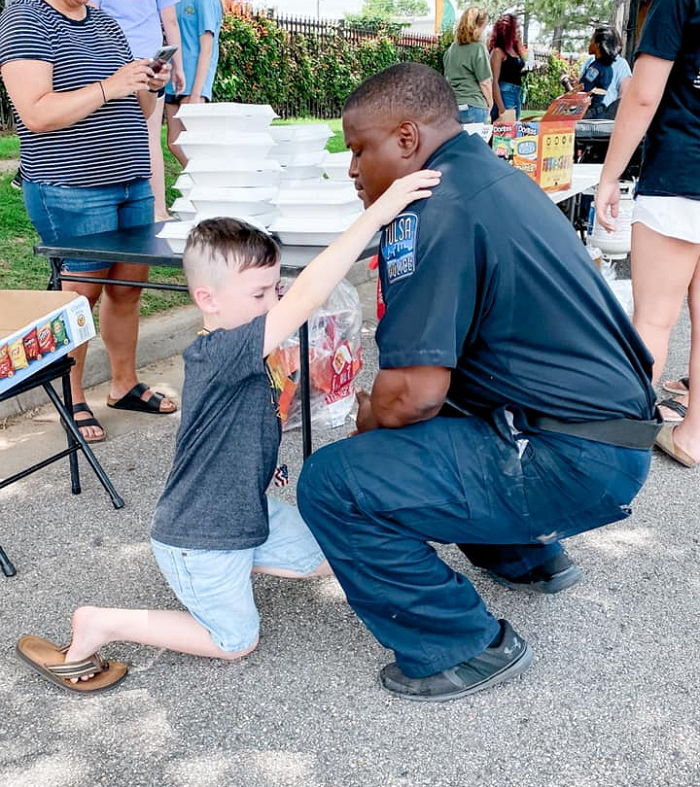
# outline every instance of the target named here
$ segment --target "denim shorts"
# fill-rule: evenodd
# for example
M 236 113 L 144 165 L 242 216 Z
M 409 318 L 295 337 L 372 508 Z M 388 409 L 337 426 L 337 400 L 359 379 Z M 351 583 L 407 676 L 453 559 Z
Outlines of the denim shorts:
M 459 111 L 459 119 L 461 124 L 486 123 L 488 119 L 488 110 L 486 107 L 470 106 L 464 109 L 460 108 Z
M 292 571 L 301 575 L 311 574 L 325 559 L 316 541 L 296 508 L 268 496 L 269 535 L 266 541 L 258 547 L 242 550 L 205 550 L 174 547 L 152 540 L 152 547 L 156 561 L 166 580 L 180 601 L 198 622 L 209 631 L 213 641 L 224 651 L 235 652 L 251 648 L 256 642 L 259 631 L 260 617 L 254 601 L 251 573 L 257 566 Z
M 522 87 L 511 83 L 503 82 L 499 82 L 499 87 L 505 109 L 515 109 L 516 119 L 520 118 L 522 107 Z M 498 108 L 495 103 L 492 110 L 492 119 L 494 120 L 498 117 L 499 113 Z
M 44 243 L 53 243 L 61 238 L 95 234 L 151 224 L 154 220 L 154 200 L 149 181 L 145 179 L 138 179 L 129 182 L 97 187 L 68 187 L 23 180 L 23 194 L 27 212 L 37 232 Z M 103 261 L 66 259 L 63 265 L 63 272 L 81 273 L 100 271 L 111 267 Z

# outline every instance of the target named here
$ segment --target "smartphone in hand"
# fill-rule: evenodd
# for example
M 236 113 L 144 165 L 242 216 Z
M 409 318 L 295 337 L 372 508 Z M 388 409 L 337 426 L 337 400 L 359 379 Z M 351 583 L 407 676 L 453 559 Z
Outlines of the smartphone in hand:
M 166 46 L 159 48 L 152 59 L 152 70 L 157 74 L 162 68 L 165 65 L 170 61 L 178 49 L 178 46 Z

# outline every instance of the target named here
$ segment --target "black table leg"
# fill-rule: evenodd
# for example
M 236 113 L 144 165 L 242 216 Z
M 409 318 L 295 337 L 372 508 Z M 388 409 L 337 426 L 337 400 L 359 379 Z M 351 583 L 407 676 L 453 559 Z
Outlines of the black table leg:
M 306 459 L 312 452 L 311 412 L 310 391 L 309 333 L 308 328 L 308 323 L 304 323 L 299 330 L 300 364 L 300 386 L 301 408 L 301 420 L 303 451 L 303 458 Z
M 50 277 L 47 289 L 50 290 L 62 290 L 62 285 L 60 277 L 63 260 L 64 259 L 56 257 L 49 257 L 48 260 L 50 267 Z
M 76 426 L 72 416 L 66 409 L 63 403 L 50 383 L 46 383 L 44 387 L 52 403 L 56 408 L 66 427 L 80 447 L 84 455 L 104 488 L 110 496 L 115 509 L 124 508 L 124 501 L 114 487 L 109 478 L 96 458 L 92 450 Z
M 77 452 L 73 451 L 69 456 L 69 460 L 72 494 L 81 494 L 78 459 Z M 70 372 L 67 372 L 61 376 L 63 395 L 63 400 L 66 411 L 71 415 L 73 411 L 72 396 L 70 385 Z M 68 445 L 69 449 L 78 444 L 70 431 L 66 430 Z
M 12 577 L 16 575 L 16 570 L 14 566 L 2 548 L 0 546 L 0 568 L 6 577 Z

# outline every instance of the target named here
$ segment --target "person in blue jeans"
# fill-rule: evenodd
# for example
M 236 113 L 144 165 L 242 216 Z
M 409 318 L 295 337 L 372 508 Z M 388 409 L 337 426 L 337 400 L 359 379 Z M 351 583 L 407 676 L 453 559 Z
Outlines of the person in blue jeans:
M 482 40 L 488 17 L 487 12 L 477 7 L 470 7 L 463 12 L 455 32 L 455 40 L 446 51 L 443 58 L 444 75 L 455 93 L 459 111 L 459 116 L 461 124 L 486 123 L 493 101 L 492 76 L 488 53 Z
M 16 0 L 0 15 L 0 65 L 16 117 L 25 205 L 33 225 L 44 242 L 51 243 L 63 237 L 82 236 L 153 223 L 154 202 L 149 180 L 151 173 L 146 119 L 154 112 L 157 94 L 169 77 L 169 67 L 154 75 L 150 59 L 135 60 L 120 25 L 104 12 L 88 5 L 88 0 Z M 140 288 L 65 281 L 62 288 L 86 296 L 93 307 L 101 296 L 100 331 L 108 353 L 112 376 L 108 406 L 157 414 L 172 413 L 178 408 L 174 402 L 138 381 L 136 373 L 136 347 L 138 339 Z M 75 421 L 87 442 L 104 441 L 106 433 L 88 405 L 83 385 L 83 372 L 88 344 L 72 352 L 76 362 L 70 375 Z M 63 272 L 90 278 L 146 280 L 148 267 L 118 263 L 106 267 L 102 261 L 66 259 Z
M 658 428 L 650 379 L 652 359 L 613 294 L 598 274 L 565 217 L 532 180 L 495 157 L 481 141 L 462 131 L 456 117 L 454 93 L 441 75 L 423 64 L 396 65 L 366 80 L 349 98 L 342 113 L 345 140 L 353 155 L 349 171 L 366 206 L 371 206 L 398 176 L 425 167 L 443 172 L 430 200 L 412 204 L 384 229 L 380 241 L 379 274 L 386 311 L 376 331 L 380 369 L 370 394 L 360 396 L 356 435 L 322 448 L 307 460 L 297 486 L 298 507 L 329 561 L 353 609 L 396 660 L 379 673 L 383 688 L 409 700 L 438 701 L 464 696 L 524 672 L 532 660 L 531 649 L 506 620 L 495 620 L 468 579 L 441 561 L 430 542 L 463 544 L 479 564 L 513 587 L 528 590 L 560 590 L 578 578 L 559 540 L 628 517 L 629 505 L 645 481 Z
M 181 103 L 201 103 L 211 101 L 219 54 L 219 36 L 223 20 L 223 10 L 221 0 L 180 0 L 176 6 L 178 23 L 182 42 L 182 53 L 186 86 L 185 91 L 178 91 L 178 86 L 170 82 L 166 88 L 165 109 L 168 131 L 168 148 L 184 168 L 188 159 L 176 141 L 185 126 L 175 117 Z
M 494 122 L 508 109 L 515 109 L 516 120 L 520 118 L 522 106 L 522 73 L 525 66 L 523 45 L 520 36 L 518 18 L 512 14 L 504 14 L 494 25 L 489 42 L 490 59 L 493 76 L 493 88 L 494 102 L 491 115 Z

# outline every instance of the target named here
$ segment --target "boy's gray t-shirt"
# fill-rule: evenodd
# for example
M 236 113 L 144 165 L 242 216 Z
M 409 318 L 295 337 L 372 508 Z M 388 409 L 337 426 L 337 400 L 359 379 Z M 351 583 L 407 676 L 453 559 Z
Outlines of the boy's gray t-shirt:
M 274 473 L 281 435 L 276 400 L 263 356 L 265 315 L 232 330 L 220 329 L 200 337 L 184 351 L 185 379 L 182 398 L 182 420 L 177 435 L 173 465 L 154 515 L 152 537 L 159 542 L 182 548 L 228 550 L 252 548 L 265 542 L 269 531 L 265 493 Z

